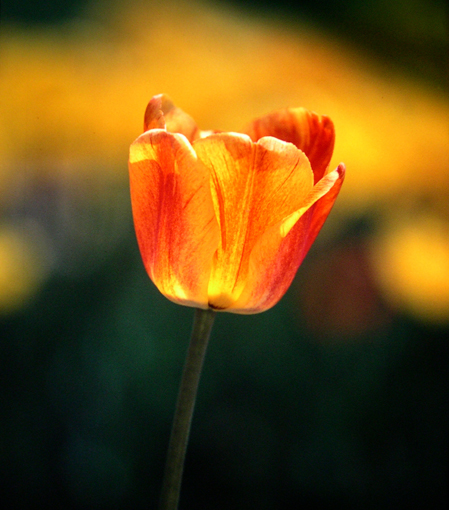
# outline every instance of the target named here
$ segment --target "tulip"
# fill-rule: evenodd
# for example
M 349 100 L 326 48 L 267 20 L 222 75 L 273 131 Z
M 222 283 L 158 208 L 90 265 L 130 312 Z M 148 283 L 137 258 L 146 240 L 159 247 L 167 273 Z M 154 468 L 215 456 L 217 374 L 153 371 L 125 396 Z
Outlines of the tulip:
M 333 171 L 328 170 L 335 139 L 333 123 L 328 117 L 300 108 L 285 109 L 271 113 L 250 123 L 243 133 L 200 131 L 192 118 L 174 105 L 165 94 L 152 97 L 145 112 L 144 131 L 131 145 L 129 160 L 131 198 L 135 230 L 144 265 L 151 279 L 163 295 L 177 303 L 198 308 L 249 314 L 265 311 L 277 303 L 288 289 L 299 267 L 333 206 L 344 179 L 345 168 L 342 163 Z

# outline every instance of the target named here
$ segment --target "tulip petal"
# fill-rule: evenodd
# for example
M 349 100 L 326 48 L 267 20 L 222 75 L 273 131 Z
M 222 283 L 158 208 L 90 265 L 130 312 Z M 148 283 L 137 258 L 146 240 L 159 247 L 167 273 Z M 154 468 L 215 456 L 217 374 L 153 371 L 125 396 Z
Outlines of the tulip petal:
M 148 104 L 144 116 L 144 132 L 153 129 L 165 129 L 169 132 L 182 134 L 191 142 L 200 136 L 199 130 L 194 120 L 180 108 L 176 107 L 168 95 L 164 94 L 160 94 L 153 97 Z
M 313 243 L 326 220 L 330 212 L 339 193 L 345 177 L 346 170 L 345 166 L 342 162 L 334 172 L 338 172 L 339 176 L 332 189 L 316 202 L 309 210 L 306 214 L 309 213 L 311 217 L 308 229 L 308 234 L 304 249 L 304 258 Z M 325 177 L 331 177 L 331 173 Z
M 161 129 L 153 129 L 143 134 L 131 145 L 129 163 L 131 196 L 136 234 L 145 267 L 149 275 L 162 294 L 173 301 L 183 305 L 207 308 L 208 302 L 207 291 L 213 256 L 219 242 L 219 231 L 214 212 L 210 188 L 210 173 L 198 160 L 190 144 L 183 135 L 169 133 Z
M 335 140 L 335 130 L 332 122 L 326 115 L 319 115 L 303 108 L 291 108 L 273 112 L 252 122 L 244 131 L 254 142 L 265 136 L 272 136 L 278 139 L 291 143 L 304 152 L 309 160 L 314 173 L 314 182 L 316 183 L 325 175 L 331 159 Z
M 211 189 L 215 212 L 221 232 L 221 240 L 215 256 L 209 286 L 209 303 L 213 308 L 226 309 L 236 301 L 245 287 L 248 275 L 250 255 L 257 241 L 266 231 L 303 206 L 313 187 L 313 174 L 309 163 L 304 153 L 291 144 L 268 137 L 263 138 L 254 144 L 248 136 L 231 133 L 222 133 L 194 141 L 193 146 L 199 158 L 211 172 Z
M 245 288 L 239 298 L 227 311 L 242 314 L 250 314 L 262 312 L 274 306 L 283 296 L 289 287 L 299 267 L 327 217 L 337 197 L 344 179 L 345 170 L 344 165 L 340 165 L 336 170 L 327 175 L 314 187 L 314 191 L 309 195 L 311 201 L 315 200 L 303 214 L 285 235 L 285 224 L 289 218 L 280 222 L 269 230 L 260 238 L 253 251 L 250 258 L 249 273 Z
M 166 128 L 163 108 L 162 103 L 165 97 L 168 97 L 161 94 L 154 96 L 149 102 L 146 109 L 144 117 L 144 132 L 153 129 L 164 129 Z M 167 105 L 165 105 L 165 109 L 167 109 Z

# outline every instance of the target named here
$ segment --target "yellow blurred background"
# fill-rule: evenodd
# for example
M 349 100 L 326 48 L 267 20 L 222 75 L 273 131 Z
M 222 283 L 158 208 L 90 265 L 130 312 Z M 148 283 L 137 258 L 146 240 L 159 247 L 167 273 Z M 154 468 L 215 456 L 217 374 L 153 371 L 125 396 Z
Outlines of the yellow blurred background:
M 90 201 L 100 201 L 127 183 L 126 161 L 129 144 L 141 132 L 143 113 L 147 102 L 155 93 L 166 92 L 205 129 L 238 130 L 250 119 L 283 106 L 302 106 L 330 116 L 336 125 L 337 139 L 333 166 L 344 160 L 349 171 L 335 214 L 356 215 L 373 209 L 383 216 L 381 230 L 394 217 L 396 235 L 402 235 L 396 216 L 400 213 L 407 231 L 414 228 L 415 219 L 430 216 L 446 231 L 448 223 L 449 163 L 449 102 L 445 87 L 410 78 L 390 64 L 368 58 L 353 45 L 310 25 L 269 19 L 219 4 L 171 1 L 161 4 L 136 1 L 104 7 L 102 3 L 89 7 L 83 17 L 57 26 L 37 27 L 4 26 L 1 35 L 0 88 L 2 99 L 0 114 L 0 187 L 3 212 L 11 207 L 10 198 L 33 194 L 33 187 L 82 188 L 82 195 Z M 49 269 L 49 265 L 35 260 L 32 271 L 28 266 L 29 286 L 11 276 L 17 285 L 7 280 L 22 263 L 7 245 L 11 228 L 17 228 L 16 236 L 22 235 L 22 225 L 11 225 L 4 213 L 2 224 L 6 230 L 0 238 L 0 306 L 5 311 L 19 306 L 18 294 L 22 293 L 24 301 L 38 289 L 36 271 Z M 428 288 L 437 274 L 438 311 L 431 311 L 432 292 L 425 291 L 422 308 L 413 305 L 413 312 L 444 321 L 449 319 L 449 284 L 444 267 L 427 275 L 418 246 L 411 242 L 405 246 L 408 271 L 420 274 Z M 399 298 L 406 307 L 422 285 L 404 278 Z M 449 250 L 447 235 L 435 239 L 431 230 L 424 234 L 446 254 L 440 261 L 445 264 Z M 20 242 L 30 244 L 30 252 L 37 252 L 28 228 Z M 395 294 L 396 281 L 381 280 L 389 295 Z M 391 256 L 384 264 L 401 266 L 401 260 Z

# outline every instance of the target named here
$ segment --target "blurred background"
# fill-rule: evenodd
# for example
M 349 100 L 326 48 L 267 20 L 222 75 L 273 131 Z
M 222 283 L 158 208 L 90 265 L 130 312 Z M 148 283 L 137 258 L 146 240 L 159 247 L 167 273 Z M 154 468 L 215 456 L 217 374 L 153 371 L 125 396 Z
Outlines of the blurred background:
M 0 43 L 0 492 L 8 508 L 115 509 L 156 508 L 175 401 L 194 311 L 170 303 L 157 292 L 144 271 L 133 232 L 127 174 L 128 145 L 141 133 L 145 106 L 154 94 L 166 92 L 205 129 L 238 130 L 251 119 L 284 106 L 303 106 L 333 118 L 337 135 L 333 166 L 344 160 L 348 175 L 334 209 L 285 298 L 274 309 L 253 317 L 219 313 L 208 350 L 188 451 L 180 509 L 440 509 L 447 508 L 449 312 L 449 128 L 447 13 L 444 0 L 371 0 L 184 1 L 2 0 Z

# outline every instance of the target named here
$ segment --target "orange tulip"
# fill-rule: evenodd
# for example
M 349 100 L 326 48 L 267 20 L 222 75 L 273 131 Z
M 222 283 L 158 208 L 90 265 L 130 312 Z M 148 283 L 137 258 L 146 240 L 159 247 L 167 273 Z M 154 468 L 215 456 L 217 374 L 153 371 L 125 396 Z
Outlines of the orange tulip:
M 210 308 L 244 314 L 261 313 L 276 304 L 286 292 L 307 252 L 315 239 L 334 203 L 344 179 L 345 169 L 343 163 L 330 173 L 328 167 L 334 147 L 334 126 L 329 118 L 300 108 L 277 111 L 250 123 L 244 134 L 234 133 L 201 132 L 192 118 L 178 108 L 164 95 L 157 95 L 149 102 L 145 115 L 144 133 L 135 140 L 130 149 L 129 165 L 132 208 L 137 239 L 146 270 L 161 293 L 174 302 L 203 309 Z

